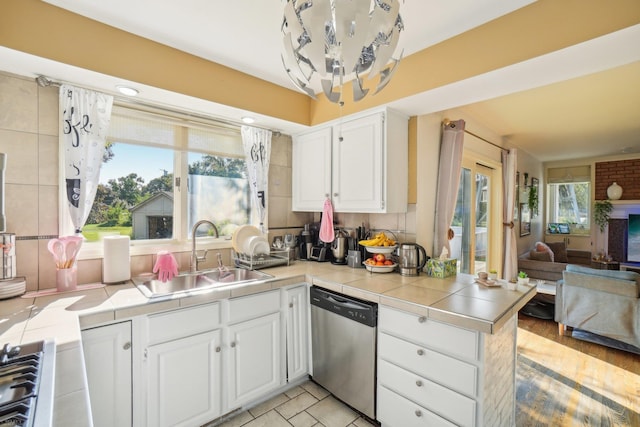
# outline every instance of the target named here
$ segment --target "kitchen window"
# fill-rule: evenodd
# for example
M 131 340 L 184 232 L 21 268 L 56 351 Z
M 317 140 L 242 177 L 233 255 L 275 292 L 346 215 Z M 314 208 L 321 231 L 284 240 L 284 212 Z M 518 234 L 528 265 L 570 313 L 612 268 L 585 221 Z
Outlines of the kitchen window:
M 91 212 L 83 230 L 85 241 L 82 252 L 100 255 L 103 237 L 116 234 L 130 235 L 133 254 L 154 253 L 159 249 L 184 250 L 190 238 L 190 230 L 198 220 L 207 219 L 216 224 L 221 238 L 217 244 L 227 242 L 236 227 L 253 222 L 253 214 L 239 127 L 194 118 L 135 109 L 125 106 L 114 106 L 107 142 L 107 148 L 101 168 L 99 185 Z M 62 194 L 61 235 L 71 235 L 73 231 L 66 209 L 66 200 Z M 213 233 L 204 227 L 200 231 Z

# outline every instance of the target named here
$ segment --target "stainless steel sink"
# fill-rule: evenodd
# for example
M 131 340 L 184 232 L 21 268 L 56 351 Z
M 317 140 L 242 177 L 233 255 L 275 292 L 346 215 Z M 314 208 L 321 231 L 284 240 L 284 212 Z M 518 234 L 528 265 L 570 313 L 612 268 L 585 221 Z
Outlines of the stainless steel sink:
M 212 288 L 242 284 L 270 279 L 274 277 L 261 271 L 238 268 L 228 268 L 225 272 L 218 269 L 189 273 L 182 273 L 165 282 L 158 279 L 156 275 L 148 275 L 136 277 L 132 279 L 134 283 L 138 288 L 146 297 L 151 298 L 204 290 Z

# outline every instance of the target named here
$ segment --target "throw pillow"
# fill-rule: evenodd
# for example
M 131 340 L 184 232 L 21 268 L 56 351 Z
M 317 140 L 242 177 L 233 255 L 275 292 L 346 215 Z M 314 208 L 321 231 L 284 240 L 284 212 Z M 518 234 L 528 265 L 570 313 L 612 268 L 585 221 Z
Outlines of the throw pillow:
M 552 262 L 551 256 L 548 252 L 544 251 L 538 251 L 534 249 L 533 248 L 530 252 L 529 258 L 532 260 L 541 261 Z
M 547 245 L 551 248 L 552 252 L 553 250 L 555 262 L 568 263 L 566 247 L 564 242 L 551 242 Z
M 551 248 L 544 243 L 542 242 L 536 242 L 535 250 L 538 252 L 545 252 L 548 254 L 549 260 L 550 262 L 554 262 L 554 253 Z

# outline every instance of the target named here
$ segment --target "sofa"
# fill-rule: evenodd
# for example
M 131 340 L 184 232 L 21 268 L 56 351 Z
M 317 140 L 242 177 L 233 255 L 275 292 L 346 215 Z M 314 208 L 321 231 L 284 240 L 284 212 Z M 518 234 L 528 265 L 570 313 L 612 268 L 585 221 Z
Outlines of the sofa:
M 518 270 L 526 273 L 530 278 L 547 280 L 552 281 L 559 281 L 563 279 L 563 273 L 568 264 L 572 264 L 590 266 L 591 260 L 591 253 L 588 251 L 567 249 L 564 242 L 545 243 L 537 242 L 534 248 L 520 255 L 518 259 Z
M 613 339 L 640 348 L 640 274 L 629 271 L 621 271 L 603 270 L 569 264 L 563 274 L 563 281 L 558 283 L 556 289 L 555 312 L 555 320 L 559 325 L 559 332 L 562 336 L 568 327 L 575 328 Z

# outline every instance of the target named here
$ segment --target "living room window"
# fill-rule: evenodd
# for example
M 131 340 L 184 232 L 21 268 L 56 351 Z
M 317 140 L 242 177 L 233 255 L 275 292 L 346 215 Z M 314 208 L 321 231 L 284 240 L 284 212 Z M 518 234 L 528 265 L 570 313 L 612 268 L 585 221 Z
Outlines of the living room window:
M 203 119 L 134 109 L 127 106 L 114 106 L 107 142 L 107 148 L 101 168 L 99 185 L 91 212 L 83 230 L 86 246 L 95 246 L 90 251 L 99 255 L 103 236 L 115 234 L 129 235 L 134 246 L 149 246 L 149 251 L 154 252 L 160 248 L 183 245 L 190 239 L 190 230 L 197 220 L 207 219 L 216 224 L 221 237 L 230 236 L 236 227 L 251 222 L 252 216 L 249 186 L 239 128 L 216 123 L 208 123 Z M 60 226 L 66 235 L 74 233 L 70 221 Z M 60 201 L 66 210 L 66 198 Z M 205 234 L 212 231 L 202 227 Z M 65 219 L 69 216 L 64 213 L 61 218 Z
M 591 170 L 589 165 L 560 168 L 548 168 L 547 173 L 547 218 L 547 233 L 566 233 L 567 224 L 571 233 L 578 233 L 590 230 L 591 190 Z

